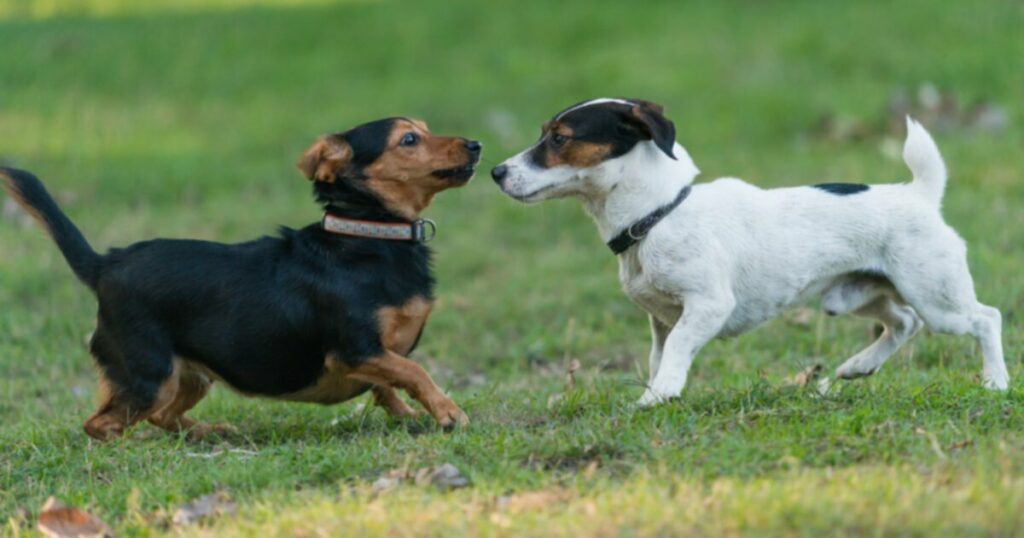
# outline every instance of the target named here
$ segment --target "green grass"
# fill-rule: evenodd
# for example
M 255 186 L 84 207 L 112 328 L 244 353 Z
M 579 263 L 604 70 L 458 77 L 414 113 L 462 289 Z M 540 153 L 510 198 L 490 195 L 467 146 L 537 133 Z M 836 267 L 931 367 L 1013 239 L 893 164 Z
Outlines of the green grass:
M 440 434 L 426 418 L 401 424 L 360 401 L 329 407 L 245 399 L 220 387 L 195 410 L 196 419 L 232 422 L 241 433 L 220 443 L 193 444 L 143 425 L 118 442 L 96 444 L 79 427 L 95 406 L 96 378 L 83 341 L 93 326 L 94 302 L 41 231 L 0 220 L 0 520 L 9 534 L 31 533 L 38 508 L 49 494 L 91 510 L 128 536 L 181 532 L 213 535 L 374 534 L 408 535 L 949 534 L 1008 535 L 1024 533 L 1024 394 L 1020 387 L 1024 300 L 1024 151 L 1024 7 L 1013 1 L 793 2 L 446 2 L 168 2 L 0 0 L 0 161 L 37 171 L 97 247 L 116 246 L 155 236 L 242 240 L 319 218 L 306 184 L 292 164 L 319 133 L 398 113 L 426 119 L 436 132 L 471 135 L 485 142 L 484 170 L 534 140 L 542 121 L 571 102 L 602 95 L 642 97 L 663 103 L 705 179 L 732 174 L 768 187 L 837 180 L 894 181 L 909 177 L 901 162 L 882 155 L 877 138 L 835 144 L 813 136 L 815 122 L 825 113 L 879 120 L 892 93 L 931 83 L 964 101 L 989 100 L 1006 108 L 1009 126 L 996 134 L 957 129 L 934 132 L 953 172 L 943 212 L 970 244 L 970 261 L 981 299 L 1002 309 L 1011 391 L 995 395 L 979 388 L 980 356 L 970 339 L 921 334 L 875 377 L 845 385 L 826 399 L 785 385 L 784 379 L 817 360 L 832 368 L 869 341 L 871 326 L 861 320 L 816 318 L 809 327 L 779 319 L 748 335 L 710 345 L 701 352 L 681 401 L 639 413 L 628 406 L 639 395 L 648 339 L 645 316 L 618 291 L 615 262 L 580 209 L 569 200 L 527 208 L 502 197 L 486 177 L 441 196 L 428 214 L 440 224 L 435 246 L 440 302 L 415 355 L 471 415 L 470 429 Z M 470 488 L 449 493 L 410 484 L 375 497 L 369 484 L 397 466 L 415 468 L 452 462 L 474 481 Z M 203 527 L 168 529 L 159 524 L 178 504 L 221 488 L 228 490 L 240 509 Z M 576 388 L 549 409 L 548 397 L 562 392 L 564 365 L 574 356 L 583 363 Z M 500 497 L 545 491 L 539 506 L 505 506 Z

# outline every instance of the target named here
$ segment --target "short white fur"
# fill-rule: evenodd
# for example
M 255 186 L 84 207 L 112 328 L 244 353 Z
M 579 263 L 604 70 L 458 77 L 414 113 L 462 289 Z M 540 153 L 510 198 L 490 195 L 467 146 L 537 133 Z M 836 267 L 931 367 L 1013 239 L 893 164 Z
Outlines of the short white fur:
M 844 196 L 809 187 L 763 189 L 731 177 L 694 186 L 688 199 L 655 226 L 646 238 L 619 256 L 619 279 L 627 295 L 649 313 L 652 336 L 649 386 L 638 403 L 646 406 L 679 396 L 696 353 L 712 339 L 740 334 L 794 306 L 819 296 L 829 314 L 852 314 L 878 320 L 885 328 L 879 339 L 837 367 L 836 377 L 848 379 L 874 374 L 896 350 L 924 326 L 938 332 L 971 335 L 980 343 L 983 356 L 982 380 L 986 387 L 1004 391 L 1010 383 L 1001 345 L 1001 316 L 999 310 L 978 302 L 967 263 L 965 242 L 941 217 L 940 206 L 948 173 L 938 149 L 927 130 L 908 116 L 904 158 L 914 177 L 910 183 L 873 185 L 866 191 Z M 511 196 L 527 203 L 567 196 L 578 197 L 594 220 L 604 242 L 677 195 L 680 189 L 693 182 L 699 171 L 684 148 L 676 143 L 674 161 L 648 140 L 619 157 L 585 169 L 563 165 L 545 170 L 532 164 L 527 156 L 529 149 L 505 161 L 508 171 L 501 188 Z M 612 100 L 594 100 L 577 108 Z

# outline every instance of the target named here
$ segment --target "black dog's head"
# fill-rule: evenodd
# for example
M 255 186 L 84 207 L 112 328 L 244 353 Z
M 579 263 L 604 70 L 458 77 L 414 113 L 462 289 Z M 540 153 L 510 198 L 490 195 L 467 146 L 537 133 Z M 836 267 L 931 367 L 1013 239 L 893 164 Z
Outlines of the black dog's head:
M 358 205 L 377 205 L 389 212 L 406 219 L 415 219 L 438 192 L 448 188 L 464 185 L 473 175 L 481 153 L 481 143 L 461 137 L 443 137 L 432 134 L 422 121 L 404 118 L 388 118 L 364 124 L 344 132 L 324 136 L 307 150 L 297 164 L 304 175 L 313 182 L 318 200 L 326 204 L 343 202 Z

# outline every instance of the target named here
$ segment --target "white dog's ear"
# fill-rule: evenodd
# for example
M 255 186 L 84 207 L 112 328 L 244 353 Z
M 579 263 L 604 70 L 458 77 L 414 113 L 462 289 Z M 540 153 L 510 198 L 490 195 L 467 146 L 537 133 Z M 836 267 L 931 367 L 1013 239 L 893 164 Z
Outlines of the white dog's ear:
M 675 141 L 675 125 L 663 115 L 663 107 L 655 103 L 638 99 L 628 99 L 634 105 L 626 116 L 626 121 L 637 128 L 644 137 L 653 141 L 657 147 L 663 151 L 669 158 L 676 159 L 673 152 Z

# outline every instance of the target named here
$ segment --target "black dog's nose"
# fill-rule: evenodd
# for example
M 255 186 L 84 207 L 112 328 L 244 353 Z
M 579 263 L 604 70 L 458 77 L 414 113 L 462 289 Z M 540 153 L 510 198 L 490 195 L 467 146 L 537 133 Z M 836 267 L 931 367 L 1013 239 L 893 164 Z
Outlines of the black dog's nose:
M 469 140 L 465 142 L 465 148 L 470 152 L 476 154 L 480 153 L 482 149 L 482 146 L 480 142 L 475 140 Z
M 504 163 L 493 168 L 491 172 L 491 175 L 495 182 L 499 183 L 506 177 L 508 172 L 508 168 Z

